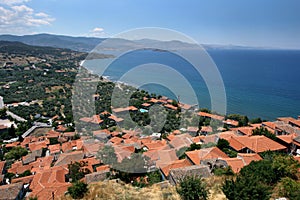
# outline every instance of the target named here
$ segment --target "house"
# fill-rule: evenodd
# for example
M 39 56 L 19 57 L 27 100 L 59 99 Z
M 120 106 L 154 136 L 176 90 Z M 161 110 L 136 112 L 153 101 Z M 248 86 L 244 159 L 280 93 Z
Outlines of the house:
M 208 135 L 208 134 L 213 132 L 213 130 L 211 126 L 202 126 L 200 131 L 201 135 Z
M 79 161 L 80 160 L 84 158 L 84 153 L 81 151 L 76 151 L 74 152 L 61 154 L 56 162 L 54 166 L 61 166 L 71 164 L 73 162 Z
M 288 148 L 288 151 L 292 153 L 296 153 L 297 149 L 300 149 L 300 142 L 297 141 L 297 134 L 290 134 L 288 135 L 278 135 L 277 138 L 279 139 L 279 143 L 280 143 Z
M 179 107 L 174 106 L 171 104 L 165 104 L 164 107 L 171 110 L 177 110 L 178 108 Z
M 198 127 L 190 126 L 188 128 L 187 126 L 187 131 L 190 135 L 195 136 L 198 134 L 199 128 Z
M 58 167 L 53 167 L 49 169 L 40 171 L 35 174 L 33 179 L 30 185 L 30 189 L 32 190 L 29 197 L 36 197 L 40 200 L 51 200 L 55 198 L 59 198 L 60 196 L 64 195 L 67 190 L 71 185 L 71 183 L 67 183 L 66 180 L 65 176 L 68 174 L 68 170 L 65 168 L 60 166 Z
M 20 182 L 24 184 L 25 185 L 26 184 L 30 184 L 32 181 L 34 177 L 34 175 L 30 175 L 30 176 L 21 177 L 19 178 L 15 178 L 11 180 L 11 183 L 16 183 Z
M 156 150 L 148 152 L 145 152 L 144 155 L 149 156 L 151 160 L 156 162 L 156 166 L 159 168 L 161 168 L 165 166 L 174 161 L 178 160 L 175 149 L 168 149 L 166 150 Z
M 169 179 L 169 174 L 170 170 L 189 166 L 193 165 L 186 159 L 183 159 L 181 160 L 176 160 L 172 162 L 171 162 L 167 165 L 164 166 L 160 168 L 160 170 L 163 176 L 163 179 Z
M 212 114 L 204 112 L 199 112 L 198 115 L 205 118 L 214 119 L 219 121 L 223 121 L 224 119 L 224 117 L 219 115 Z
M 225 161 L 225 162 L 227 165 L 228 167 L 229 165 L 234 173 L 238 173 L 245 165 L 245 164 L 242 158 L 238 158 L 239 157 L 235 158 L 225 158 L 219 159 L 224 161 Z
M 171 169 L 169 173 L 169 180 L 170 184 L 175 185 L 177 185 L 180 181 L 180 180 L 186 176 L 196 176 L 206 178 L 211 176 L 212 175 L 208 166 L 204 165 L 194 165 L 190 166 L 184 167 L 179 168 Z
M 174 149 L 178 151 L 179 150 L 184 147 L 191 147 L 189 146 L 193 143 L 192 138 L 192 136 L 186 133 L 187 134 L 183 134 L 174 136 L 174 137 L 169 143 Z
M 251 136 L 253 134 L 253 130 L 255 130 L 255 127 L 249 127 L 248 126 L 244 127 L 233 128 L 230 130 L 237 131 L 235 132 L 239 135 L 244 135 Z
M 222 122 L 225 124 L 230 128 L 234 127 L 238 127 L 239 126 L 239 122 L 235 120 L 230 119 L 226 119 L 226 120 Z
M 253 136 L 236 136 L 232 138 L 234 139 L 229 140 L 230 146 L 234 149 L 241 153 L 260 153 L 266 151 L 283 151 L 287 149 L 286 147 L 262 135 L 257 135 Z M 232 144 L 236 143 L 239 147 L 239 149 L 236 148 L 235 145 Z M 234 143 L 232 141 L 236 141 Z
M 25 192 L 22 181 L 17 183 L 10 184 L 8 185 L 4 185 L 0 186 L 0 200 L 22 200 L 25 194 Z
M 186 155 L 188 160 L 194 165 L 200 165 L 202 160 L 203 161 L 209 159 L 226 158 L 228 158 L 228 156 L 218 148 L 216 147 L 210 147 L 212 148 L 207 148 L 198 150 L 190 151 L 185 152 Z
M 113 113 L 120 114 L 121 114 L 131 111 L 137 111 L 138 109 L 136 107 L 132 106 L 127 106 L 129 107 L 121 108 L 116 108 L 112 109 Z
M 221 158 L 217 159 L 217 162 L 221 162 L 220 161 L 223 163 L 223 167 L 230 166 L 232 170 L 234 173 L 238 173 L 244 166 L 248 165 L 253 161 L 258 161 L 263 159 L 257 154 L 256 153 L 248 154 L 239 153 L 237 157 L 235 158 Z
M 80 122 L 81 121 L 88 123 L 91 123 L 100 125 L 103 121 L 100 117 L 99 115 L 94 115 L 91 117 L 86 117 L 80 118 Z
M 42 157 L 43 150 L 41 149 L 37 150 L 36 150 L 31 153 L 27 155 L 22 157 L 22 161 L 24 165 L 34 162 L 36 159 L 37 158 Z
M 55 144 L 53 145 L 49 145 L 48 148 L 49 152 L 50 150 L 50 155 L 54 156 L 54 159 L 57 160 L 58 156 L 61 152 L 61 148 L 60 144 Z
M 110 174 L 110 170 L 108 169 L 105 170 L 94 172 L 90 174 L 86 174 L 84 179 L 85 183 L 89 184 L 91 183 L 100 182 L 98 181 L 103 181 L 108 178 L 109 174 Z
M 244 161 L 245 165 L 249 165 L 252 161 L 257 161 L 262 160 L 262 158 L 259 154 L 255 153 L 238 153 L 237 157 L 243 159 L 243 163 Z

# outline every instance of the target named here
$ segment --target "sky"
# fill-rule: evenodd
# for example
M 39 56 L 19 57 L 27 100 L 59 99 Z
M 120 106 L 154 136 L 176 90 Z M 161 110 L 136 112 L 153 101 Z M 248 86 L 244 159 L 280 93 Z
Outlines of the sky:
M 295 48 L 300 49 L 300 0 L 294 0 L 184 0 L 74 0 L 0 0 L 0 34 L 13 34 L 18 35 L 44 33 L 78 36 L 109 37 L 124 31 L 136 28 L 149 27 L 158 27 L 172 29 L 187 35 L 202 44 L 236 45 L 262 47 L 291 48 Z

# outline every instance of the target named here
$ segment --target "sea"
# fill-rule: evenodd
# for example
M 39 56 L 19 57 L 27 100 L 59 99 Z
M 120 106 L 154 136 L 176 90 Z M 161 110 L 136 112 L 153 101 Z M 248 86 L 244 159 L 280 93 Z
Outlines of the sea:
M 259 49 L 208 49 L 207 54 L 218 69 L 223 82 L 226 96 L 226 114 L 239 114 L 246 115 L 250 118 L 255 118 L 259 117 L 265 120 L 274 120 L 278 117 L 289 116 L 296 118 L 300 115 L 300 50 L 281 50 Z M 113 81 L 123 82 L 148 91 L 154 93 L 178 99 L 185 103 L 192 104 L 197 104 L 202 108 L 206 108 L 211 109 L 211 96 L 206 83 L 203 78 L 187 60 L 171 52 L 144 49 L 127 53 L 117 58 L 90 60 L 84 62 L 84 66 L 94 73 L 107 77 Z M 197 98 L 189 96 L 191 93 L 187 90 L 192 90 Z M 197 53 L 191 51 L 191 55 L 197 59 Z

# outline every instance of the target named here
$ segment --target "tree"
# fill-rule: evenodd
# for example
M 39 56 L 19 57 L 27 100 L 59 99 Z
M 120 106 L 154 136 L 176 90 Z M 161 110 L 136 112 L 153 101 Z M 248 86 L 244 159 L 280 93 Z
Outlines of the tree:
M 192 143 L 189 148 L 188 147 L 186 151 L 192 151 L 196 150 L 201 149 L 201 145 L 200 144 Z
M 74 162 L 76 163 L 72 163 L 68 165 L 69 173 L 70 177 L 72 180 L 72 182 L 75 182 L 80 180 L 81 179 L 87 174 L 91 173 L 89 169 L 83 167 L 87 166 L 86 165 L 86 164 L 85 162 Z
M 80 181 L 76 181 L 78 182 L 72 183 L 72 186 L 68 188 L 68 192 L 74 200 L 75 199 L 80 199 L 84 197 L 85 193 L 89 192 L 88 191 L 88 187 L 87 187 L 88 185 L 87 184 Z
M 185 200 L 206 200 L 208 197 L 208 191 L 206 185 L 201 178 L 202 177 L 196 176 L 185 176 L 180 180 L 179 185 L 176 189 L 180 196 Z
M 9 152 L 5 154 L 5 159 L 9 160 L 10 159 L 15 159 L 15 160 L 19 159 L 23 156 L 27 155 L 28 153 L 28 151 L 26 149 L 19 146 L 17 147 L 13 147 Z
M 103 149 L 99 151 L 97 155 L 104 164 L 111 165 L 113 168 L 115 164 L 117 164 L 118 160 L 117 162 L 117 154 L 116 156 L 115 151 L 113 147 L 111 146 L 107 146 L 107 145 L 103 147 Z
M 226 179 L 222 187 L 223 192 L 229 200 L 241 200 L 239 199 L 246 200 L 269 200 L 271 192 L 271 187 L 263 183 L 258 179 L 254 179 L 245 177 L 237 176 L 236 180 L 230 179 Z
M 221 150 L 223 150 L 225 148 L 229 148 L 229 142 L 226 140 L 221 138 L 218 140 L 217 147 Z
M 150 185 L 153 185 L 154 184 L 162 181 L 162 177 L 159 171 L 153 171 L 155 172 L 151 172 L 147 174 L 148 178 L 148 181 Z
M 6 117 L 6 113 L 7 109 L 5 108 L 1 109 L 0 110 L 0 118 L 2 119 Z
M 261 128 L 257 128 L 252 131 L 252 135 L 263 135 L 275 141 L 277 140 L 277 137 L 269 131 L 264 127 L 259 127 Z
M 279 182 L 278 187 L 278 192 L 280 196 L 282 196 L 286 197 L 290 199 L 295 199 L 299 200 L 300 198 L 300 183 L 288 177 L 285 177 Z

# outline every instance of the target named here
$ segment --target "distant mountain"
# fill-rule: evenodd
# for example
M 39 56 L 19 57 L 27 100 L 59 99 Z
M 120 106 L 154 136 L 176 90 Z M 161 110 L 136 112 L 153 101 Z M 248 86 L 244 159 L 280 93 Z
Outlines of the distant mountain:
M 0 41 L 10 41 L 21 42 L 29 45 L 40 46 L 46 46 L 60 48 L 65 48 L 77 51 L 88 52 L 94 49 L 99 43 L 104 41 L 107 38 L 84 37 L 76 37 L 59 35 L 45 34 L 37 34 L 35 35 L 26 35 L 22 36 L 8 35 L 0 35 Z M 130 40 L 114 38 L 109 40 L 109 45 L 105 46 L 105 42 L 103 43 L 102 48 L 107 48 L 104 50 L 113 51 L 131 48 L 138 48 L 143 46 L 149 44 L 155 48 L 160 49 L 161 47 L 165 47 L 169 49 L 193 49 L 197 47 L 197 45 L 175 40 L 171 41 L 161 41 L 149 39 L 134 40 Z M 222 49 L 254 49 L 256 48 L 249 47 L 229 45 L 202 45 L 205 49 L 209 50 Z
M 76 52 L 69 49 L 63 48 L 46 47 L 38 46 L 34 46 L 25 44 L 21 42 L 1 41 L 0 42 L 0 53 L 4 53 L 22 55 L 33 55 L 37 56 L 47 54 L 57 55 L 61 55 L 62 53 L 66 53 L 70 54 L 72 53 L 76 53 Z
M 100 38 L 78 37 L 74 37 L 57 35 L 45 34 L 38 34 L 36 35 L 26 35 L 22 36 L 8 35 L 0 35 L 0 40 L 5 41 L 15 41 L 24 43 L 29 45 L 40 46 L 45 46 L 61 48 L 66 48 L 74 50 L 83 52 L 87 52 L 93 49 L 99 43 L 104 40 Z

